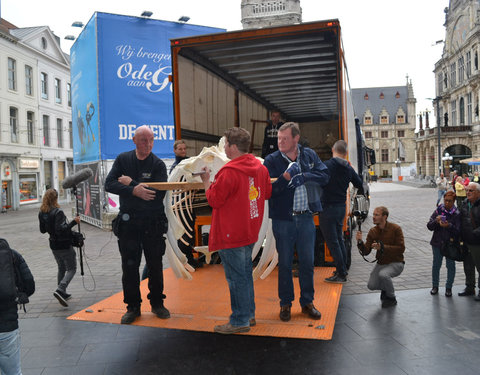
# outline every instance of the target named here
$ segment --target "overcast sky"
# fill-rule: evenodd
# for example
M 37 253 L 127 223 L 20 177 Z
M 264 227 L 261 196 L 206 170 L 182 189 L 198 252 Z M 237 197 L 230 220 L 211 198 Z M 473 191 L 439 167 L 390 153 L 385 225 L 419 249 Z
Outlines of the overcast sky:
M 432 45 L 436 41 L 445 39 L 445 30 L 443 26 L 445 19 L 444 8 L 448 6 L 449 0 L 404 0 L 400 1 L 382 0 L 301 0 L 303 22 L 336 18 L 340 20 L 351 87 L 356 88 L 405 85 L 407 73 L 412 82 L 417 103 L 417 114 L 428 109 L 433 112 L 431 100 L 426 99 L 435 97 L 434 65 L 441 57 L 444 44 Z M 132 2 L 120 0 L 1 0 L 1 17 L 19 27 L 41 26 L 46 25 L 61 38 L 63 51 L 69 52 L 72 43 L 63 39 L 67 34 L 78 36 L 80 29 L 71 27 L 72 21 L 80 21 L 86 24 L 95 11 L 139 16 L 145 9 L 153 12 L 152 18 L 176 22 L 181 15 L 190 16 L 189 23 L 193 24 L 225 28 L 230 31 L 241 29 L 241 0 L 137 0 Z

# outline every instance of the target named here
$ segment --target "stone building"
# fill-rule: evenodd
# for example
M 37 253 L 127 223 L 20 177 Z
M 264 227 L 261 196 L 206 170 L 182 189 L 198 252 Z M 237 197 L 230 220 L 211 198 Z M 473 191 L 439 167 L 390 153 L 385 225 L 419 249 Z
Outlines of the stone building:
M 12 209 L 18 209 L 20 205 L 40 202 L 44 191 L 48 188 L 56 188 L 62 201 L 69 196 L 61 187 L 61 183 L 73 166 L 70 74 L 69 57 L 61 51 L 59 40 L 47 26 L 18 28 L 1 18 L 0 25 L 0 183 L 7 194 L 7 206 Z
M 392 168 L 400 166 L 405 167 L 410 166 L 414 169 L 415 157 L 415 122 L 416 100 L 414 96 L 412 82 L 403 86 L 360 88 L 352 89 L 354 111 L 359 120 L 365 140 L 366 146 L 374 150 L 376 155 L 376 163 L 372 168 L 376 176 L 387 177 L 392 176 Z
M 244 29 L 268 27 L 289 24 L 302 23 L 302 13 L 300 5 L 300 0 L 241 0 L 241 8 L 242 24 Z
M 454 169 L 464 172 L 469 171 L 469 166 L 459 161 L 472 157 L 480 157 L 480 151 L 479 147 L 480 139 L 479 104 L 480 86 L 479 56 L 480 48 L 480 5 L 478 0 L 450 0 L 449 7 L 445 9 L 445 24 L 446 32 L 444 42 L 444 47 L 441 59 L 435 65 L 436 96 L 433 102 L 437 123 L 427 129 L 420 129 L 416 137 L 417 147 L 417 162 L 423 173 L 427 175 L 438 175 L 441 170 L 448 174 Z

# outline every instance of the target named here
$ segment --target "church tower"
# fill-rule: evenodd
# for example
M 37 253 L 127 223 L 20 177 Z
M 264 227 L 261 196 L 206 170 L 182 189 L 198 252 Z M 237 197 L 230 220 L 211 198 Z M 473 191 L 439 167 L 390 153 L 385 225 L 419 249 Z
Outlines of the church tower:
M 302 23 L 302 13 L 300 5 L 300 0 L 242 0 L 241 4 L 242 24 L 244 29 L 269 27 L 290 24 Z

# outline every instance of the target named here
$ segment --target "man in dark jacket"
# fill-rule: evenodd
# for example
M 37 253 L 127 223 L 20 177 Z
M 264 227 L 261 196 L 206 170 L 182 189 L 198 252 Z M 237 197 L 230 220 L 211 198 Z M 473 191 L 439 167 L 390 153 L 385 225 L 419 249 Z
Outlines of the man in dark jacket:
M 469 253 L 464 260 L 464 270 L 466 277 L 466 287 L 464 291 L 459 293 L 459 296 L 464 296 L 475 295 L 475 268 L 480 273 L 480 184 L 473 182 L 466 187 L 467 198 L 461 208 L 461 227 L 462 239 L 469 249 Z M 479 293 L 475 298 L 475 300 L 480 301 L 480 290 Z M 479 290 L 480 288 L 480 279 L 479 281 Z
M 6 300 L 0 294 L 0 373 L 5 374 L 21 374 L 20 342 L 20 338 L 18 326 L 18 309 L 15 297 L 10 297 Z M 2 252 L 3 256 L 11 256 L 13 252 L 14 266 L 16 270 L 17 288 L 21 287 L 20 291 L 31 297 L 35 290 L 35 284 L 34 279 L 23 257 L 16 251 L 12 249 L 10 253 Z
M 150 301 L 152 312 L 162 319 L 170 318 L 170 313 L 164 306 L 164 298 L 163 269 L 162 258 L 165 252 L 165 239 L 163 234 L 167 232 L 168 224 L 163 203 L 165 192 L 149 188 L 146 182 L 167 182 L 167 175 L 165 163 L 152 153 L 154 138 L 153 131 L 147 126 L 142 126 L 136 129 L 133 139 L 137 149 L 118 155 L 106 179 L 105 186 L 106 191 L 120 195 L 120 211 L 116 220 L 118 241 L 122 262 L 122 281 L 124 296 L 124 301 L 127 305 L 127 312 L 122 316 L 121 324 L 131 324 L 141 314 L 140 310 L 141 302 L 139 268 L 143 249 L 150 276 L 148 282 L 149 292 L 148 297 Z
M 269 216 L 272 220 L 273 232 L 275 238 L 279 261 L 278 290 L 280 301 L 280 320 L 289 321 L 291 317 L 291 308 L 294 297 L 294 290 L 292 276 L 292 266 L 294 251 L 297 252 L 299 264 L 300 304 L 302 308 L 302 313 L 307 314 L 313 319 L 321 319 L 321 313 L 313 306 L 314 292 L 314 250 L 316 234 L 313 218 L 313 214 L 322 210 L 320 199 L 320 187 L 326 184 L 329 178 L 328 170 L 313 149 L 299 146 L 300 132 L 298 124 L 289 122 L 281 126 L 278 132 L 278 146 L 279 150 L 267 156 L 264 163 L 268 170 L 271 178 L 278 178 L 272 185 L 272 195 L 269 206 Z
M 174 148 L 175 160 L 173 164 L 171 165 L 170 169 L 169 174 L 171 174 L 174 168 L 183 160 L 187 159 L 187 146 L 184 140 L 179 139 L 174 142 Z
M 322 233 L 335 263 L 336 271 L 332 276 L 325 279 L 325 281 L 335 283 L 343 283 L 347 281 L 347 252 L 343 238 L 343 224 L 346 208 L 346 192 L 351 181 L 358 190 L 361 195 L 363 192 L 363 185 L 361 179 L 346 159 L 347 155 L 347 142 L 340 140 L 333 145 L 332 150 L 333 157 L 325 163 L 329 171 L 331 177 L 327 185 L 323 188 L 322 203 L 323 211 L 319 213 L 319 222 Z
M 281 116 L 279 111 L 275 110 L 271 112 L 271 119 L 265 129 L 264 134 L 264 139 L 262 147 L 262 152 L 261 157 L 265 159 L 267 155 L 268 155 L 278 150 L 278 129 L 284 124 L 280 120 Z

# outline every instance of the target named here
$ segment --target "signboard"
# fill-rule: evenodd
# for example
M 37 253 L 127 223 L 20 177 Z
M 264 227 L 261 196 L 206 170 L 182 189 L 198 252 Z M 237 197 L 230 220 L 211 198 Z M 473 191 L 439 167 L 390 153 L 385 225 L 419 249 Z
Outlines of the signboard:
M 79 213 L 84 221 L 88 222 L 99 227 L 102 227 L 101 204 L 101 184 L 99 176 L 99 163 L 92 163 L 75 167 L 77 172 L 80 170 L 88 167 L 93 171 L 93 175 L 88 179 L 77 186 L 77 196 L 79 207 Z
M 147 125 L 153 130 L 155 140 L 153 152 L 160 158 L 172 158 L 175 136 L 172 89 L 168 76 L 172 73 L 170 53 L 170 39 L 187 36 L 223 32 L 223 29 L 191 25 L 185 23 L 156 20 L 146 18 L 117 15 L 97 12 L 91 19 L 72 48 L 72 99 L 74 138 L 74 157 L 74 164 L 103 160 L 115 159 L 118 154 L 134 148 L 132 140 L 135 129 L 140 126 Z

